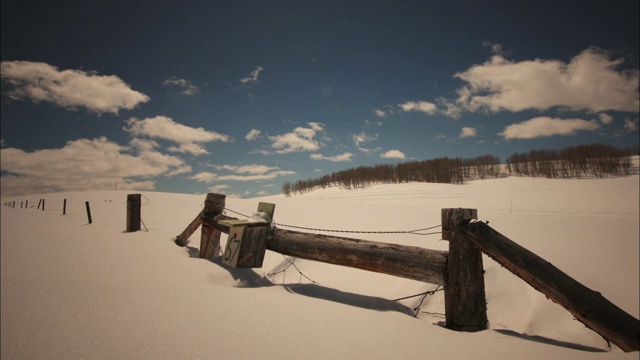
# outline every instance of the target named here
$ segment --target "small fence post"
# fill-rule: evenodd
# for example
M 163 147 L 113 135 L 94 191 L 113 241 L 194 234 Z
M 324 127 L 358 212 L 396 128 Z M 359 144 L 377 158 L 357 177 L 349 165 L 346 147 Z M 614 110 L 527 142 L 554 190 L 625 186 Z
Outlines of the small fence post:
M 127 194 L 127 211 L 126 228 L 126 232 L 134 232 L 140 230 L 141 218 L 141 194 Z
M 445 279 L 446 283 L 444 291 L 445 299 L 445 307 L 446 327 L 457 331 L 474 332 L 485 330 L 488 324 L 486 309 L 486 300 L 484 286 L 484 274 L 481 250 L 465 237 L 458 229 L 477 217 L 477 209 L 459 209 L 442 209 L 441 215 L 442 221 L 443 239 L 449 241 L 449 250 L 446 269 L 447 273 Z
M 45 211 L 45 199 L 42 199 L 42 211 Z
M 66 215 L 66 209 L 67 199 L 64 199 L 63 204 L 63 211 L 62 215 Z
M 92 222 L 92 220 L 90 208 L 89 201 L 87 201 L 85 202 L 87 214 L 88 220 L 88 224 L 91 224 Z
M 25 208 L 28 209 L 28 200 L 26 200 L 25 203 Z
M 208 193 L 205 202 L 204 208 L 202 212 L 202 216 L 203 220 L 201 228 L 201 240 L 199 258 L 212 259 L 220 255 L 220 231 L 213 227 L 207 220 L 212 220 L 217 215 L 222 214 L 224 209 L 226 196 L 222 194 Z

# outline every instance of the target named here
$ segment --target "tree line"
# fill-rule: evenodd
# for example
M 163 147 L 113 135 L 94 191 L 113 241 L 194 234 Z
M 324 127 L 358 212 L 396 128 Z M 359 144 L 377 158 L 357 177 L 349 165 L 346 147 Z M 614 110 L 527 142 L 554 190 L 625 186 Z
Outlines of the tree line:
M 570 147 L 558 150 L 533 150 L 527 153 L 515 153 L 507 159 L 507 168 L 510 175 L 555 178 L 581 178 L 594 176 L 598 178 L 627 175 L 631 165 L 630 156 L 638 153 L 638 148 L 617 148 L 602 144 L 593 144 Z
M 415 182 L 460 184 L 469 180 L 493 178 L 510 175 L 555 178 L 580 178 L 594 176 L 599 178 L 624 175 L 628 174 L 631 165 L 629 156 L 639 154 L 639 148 L 618 148 L 602 144 L 593 144 L 570 147 L 558 150 L 533 150 L 527 153 L 516 153 L 508 158 L 504 167 L 501 163 L 499 157 L 488 155 L 467 159 L 445 157 L 421 161 L 413 161 L 396 164 L 382 164 L 371 166 L 362 166 L 336 172 L 317 178 L 283 183 L 282 192 L 285 196 L 302 194 L 321 188 L 336 186 L 347 189 L 356 189 L 378 184 L 404 183 Z
M 337 186 L 347 189 L 354 189 L 366 187 L 377 184 L 419 182 L 459 184 L 470 179 L 482 179 L 500 176 L 500 158 L 489 155 L 484 155 L 472 159 L 450 158 L 446 157 L 420 161 L 413 161 L 396 164 L 382 164 L 371 166 L 362 166 L 332 173 L 315 179 L 299 180 L 295 182 L 285 182 L 282 187 L 283 194 L 288 196 L 306 193 L 316 189 Z

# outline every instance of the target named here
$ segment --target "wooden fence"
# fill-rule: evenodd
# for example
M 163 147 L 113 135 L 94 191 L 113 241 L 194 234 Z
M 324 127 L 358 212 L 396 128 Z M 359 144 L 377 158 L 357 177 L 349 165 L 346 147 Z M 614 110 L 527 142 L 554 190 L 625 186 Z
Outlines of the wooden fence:
M 538 256 L 522 247 L 482 222 L 471 222 L 478 218 L 476 209 L 441 209 L 442 238 L 449 241 L 449 252 L 425 249 L 416 247 L 278 229 L 275 233 L 271 231 L 275 205 L 260 203 L 258 209 L 265 220 L 239 220 L 223 215 L 225 196 L 220 194 L 208 194 L 203 209 L 175 240 L 177 245 L 186 246 L 191 235 L 202 225 L 200 252 L 200 257 L 210 259 L 220 256 L 220 236 L 222 232 L 229 234 L 223 262 L 234 267 L 261 267 L 266 249 L 286 255 L 378 272 L 444 286 L 446 327 L 453 330 L 473 332 L 483 330 L 488 326 L 482 257 L 484 253 L 573 314 L 581 322 L 626 352 L 640 350 L 640 322 L 607 300 L 599 293 L 589 289 Z

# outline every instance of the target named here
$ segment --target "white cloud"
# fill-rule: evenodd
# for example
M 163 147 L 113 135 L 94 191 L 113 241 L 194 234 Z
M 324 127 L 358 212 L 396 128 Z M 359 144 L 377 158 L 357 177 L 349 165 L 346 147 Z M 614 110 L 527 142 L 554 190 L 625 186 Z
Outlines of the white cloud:
M 374 141 L 378 139 L 379 135 L 380 134 L 367 135 L 366 133 L 362 132 L 361 133 L 352 135 L 352 139 L 355 145 L 355 146 L 359 146 L 364 143 Z
M 542 137 L 557 136 L 566 136 L 575 135 L 577 131 L 584 130 L 597 130 L 600 126 L 597 121 L 593 120 L 573 119 L 563 119 L 547 117 L 537 117 L 529 120 L 507 126 L 502 132 L 498 134 L 507 140 L 512 139 L 530 139 Z
M 381 158 L 390 159 L 395 158 L 400 159 L 404 159 L 406 158 L 404 153 L 398 150 L 390 150 L 386 152 L 385 152 L 380 155 Z
M 253 164 L 249 165 L 243 165 L 239 166 L 235 165 L 210 165 L 218 170 L 225 170 L 234 172 L 235 174 L 220 175 L 220 174 L 208 172 L 202 172 L 188 178 L 200 182 L 211 183 L 215 181 L 250 181 L 271 180 L 281 176 L 292 175 L 296 173 L 293 171 L 289 171 L 281 170 L 277 167 L 271 167 L 263 165 Z M 249 175 L 242 175 L 244 174 L 251 174 Z
M 180 94 L 191 96 L 196 94 L 199 92 L 199 88 L 191 83 L 191 81 L 184 79 L 180 79 L 175 77 L 171 77 L 163 82 L 163 85 L 167 86 L 176 87 L 180 89 Z
M 254 164 L 244 165 L 240 166 L 234 165 L 212 165 L 215 169 L 222 170 L 226 170 L 231 171 L 242 174 L 264 174 L 269 172 L 273 170 L 278 170 L 280 167 L 272 167 L 264 165 Z
M 624 120 L 624 126 L 626 131 L 629 132 L 637 131 L 638 130 L 638 126 L 639 120 L 637 119 L 633 120 L 628 118 Z
M 240 79 L 240 82 L 244 85 L 248 85 L 256 83 L 259 83 L 259 76 L 260 72 L 264 70 L 262 67 L 258 66 L 255 70 L 251 72 L 249 76 L 244 78 Z
M 281 154 L 304 151 L 317 151 L 323 144 L 315 139 L 317 133 L 324 129 L 324 124 L 312 122 L 308 122 L 309 128 L 297 127 L 292 132 L 276 136 L 270 136 L 269 138 L 272 142 L 272 147 L 277 150 L 275 152 Z
M 413 111 L 414 112 L 421 112 L 430 115 L 435 115 L 438 111 L 437 106 L 433 103 L 426 101 L 420 101 L 416 102 L 410 101 L 398 105 L 402 111 L 407 112 Z
M 344 153 L 339 155 L 333 156 L 330 157 L 319 154 L 312 154 L 311 153 L 310 158 L 314 160 L 325 160 L 335 162 L 346 162 L 351 161 L 351 158 L 354 154 L 347 152 Z
M 194 175 L 188 178 L 194 180 L 198 182 L 210 183 L 217 179 L 218 175 L 214 173 L 206 172 L 201 172 L 199 173 Z
M 266 180 L 270 180 L 274 179 L 279 176 L 293 175 L 296 172 L 292 171 L 277 171 L 266 174 L 250 175 L 225 175 L 217 177 L 216 180 L 221 181 L 253 181 Z
M 604 124 L 610 124 L 614 119 L 613 117 L 605 113 L 600 113 L 599 116 L 600 121 Z
M 207 188 L 208 192 L 219 193 L 226 189 L 231 188 L 229 187 L 231 186 L 222 184 L 220 185 L 215 185 L 211 187 Z
M 155 188 L 155 181 L 142 181 L 137 178 L 148 178 L 190 172 L 191 168 L 179 158 L 161 153 L 156 150 L 157 144 L 149 140 L 133 139 L 127 147 L 109 141 L 105 136 L 97 139 L 81 139 L 68 142 L 62 149 L 45 149 L 28 152 L 15 148 L 1 148 L 2 167 L 9 175 L 1 176 L 2 195 L 15 195 L 62 191 L 74 191 L 96 189 L 113 189 L 116 182 L 119 189 L 151 190 Z
M 568 63 L 558 60 L 543 60 L 539 59 L 516 62 L 508 60 L 500 54 L 493 55 L 490 60 L 482 64 L 474 66 L 454 76 L 466 82 L 465 86 L 459 89 L 457 103 L 470 112 L 480 111 L 498 112 L 503 110 L 515 112 L 530 109 L 545 110 L 556 107 L 579 111 L 599 112 L 608 110 L 638 112 L 639 102 L 638 82 L 640 78 L 638 69 L 617 71 L 623 59 L 609 60 L 609 54 L 599 48 L 589 48 L 577 55 Z
M 257 139 L 261 137 L 261 131 L 256 129 L 252 129 L 246 134 L 245 139 L 248 141 L 252 141 Z
M 463 127 L 459 136 L 461 138 L 475 137 L 477 135 L 477 131 L 475 128 L 469 127 Z
M 174 152 L 189 153 L 196 155 L 209 154 L 201 144 L 202 143 L 218 141 L 227 142 L 231 141 L 231 137 L 215 132 L 206 130 L 202 128 L 194 128 L 176 122 L 170 118 L 163 116 L 155 116 L 157 117 L 142 119 L 132 118 L 127 121 L 128 127 L 124 127 L 123 129 L 135 136 L 144 136 L 172 141 L 180 145 L 170 147 L 169 150 Z
M 378 152 L 382 149 L 379 147 L 371 149 L 370 148 L 358 147 L 357 149 L 367 155 L 374 154 L 372 153 Z
M 104 113 L 112 113 L 116 114 L 123 109 L 130 110 L 145 102 L 149 101 L 149 97 L 142 93 L 132 90 L 129 85 L 115 75 L 107 76 L 92 72 L 88 73 L 80 70 L 60 70 L 56 67 L 42 62 L 18 61 L 3 61 L 0 65 L 0 72 L 3 81 L 9 84 L 11 88 L 7 93 L 11 99 L 18 100 L 29 99 L 36 103 L 43 102 L 48 102 L 57 106 L 73 110 L 82 107 L 99 114 Z
M 378 117 L 386 117 L 388 116 L 388 112 L 384 111 L 385 110 L 373 109 L 374 115 Z

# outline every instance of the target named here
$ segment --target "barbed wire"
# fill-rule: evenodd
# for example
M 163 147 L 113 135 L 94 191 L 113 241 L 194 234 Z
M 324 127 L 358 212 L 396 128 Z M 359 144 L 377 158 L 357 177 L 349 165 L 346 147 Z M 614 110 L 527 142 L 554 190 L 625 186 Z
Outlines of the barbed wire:
M 281 254 L 289 264 L 283 269 L 279 271 L 271 273 L 266 274 L 266 276 L 271 276 L 274 282 L 275 280 L 275 276 L 278 274 L 283 273 L 283 282 L 284 284 L 286 273 L 286 272 L 289 268 L 293 266 L 296 271 L 300 274 L 301 278 L 303 277 L 315 284 L 319 283 L 315 281 L 310 278 L 303 273 L 294 263 L 297 258 L 293 257 L 293 261 L 288 259 L 285 255 Z
M 417 317 L 420 311 L 422 305 L 427 296 L 433 295 L 437 292 L 439 291 L 443 291 L 444 289 L 439 285 L 436 289 L 428 291 L 418 294 L 408 296 L 393 300 L 394 301 L 396 302 L 420 296 L 424 296 L 423 297 L 420 302 L 417 306 L 413 308 L 414 312 L 414 317 Z
M 424 231 L 431 230 L 442 226 L 440 224 L 424 228 L 412 230 L 400 230 L 396 231 L 378 230 L 371 231 L 367 230 L 345 230 L 329 229 L 306 227 L 285 224 L 273 222 L 277 226 L 288 228 L 305 230 L 338 233 L 350 233 L 373 234 L 403 234 L 418 235 L 422 236 L 431 235 L 441 234 L 443 231 L 430 232 L 424 233 Z M 228 211 L 235 214 L 250 218 L 251 216 L 235 211 L 225 207 L 223 211 Z

